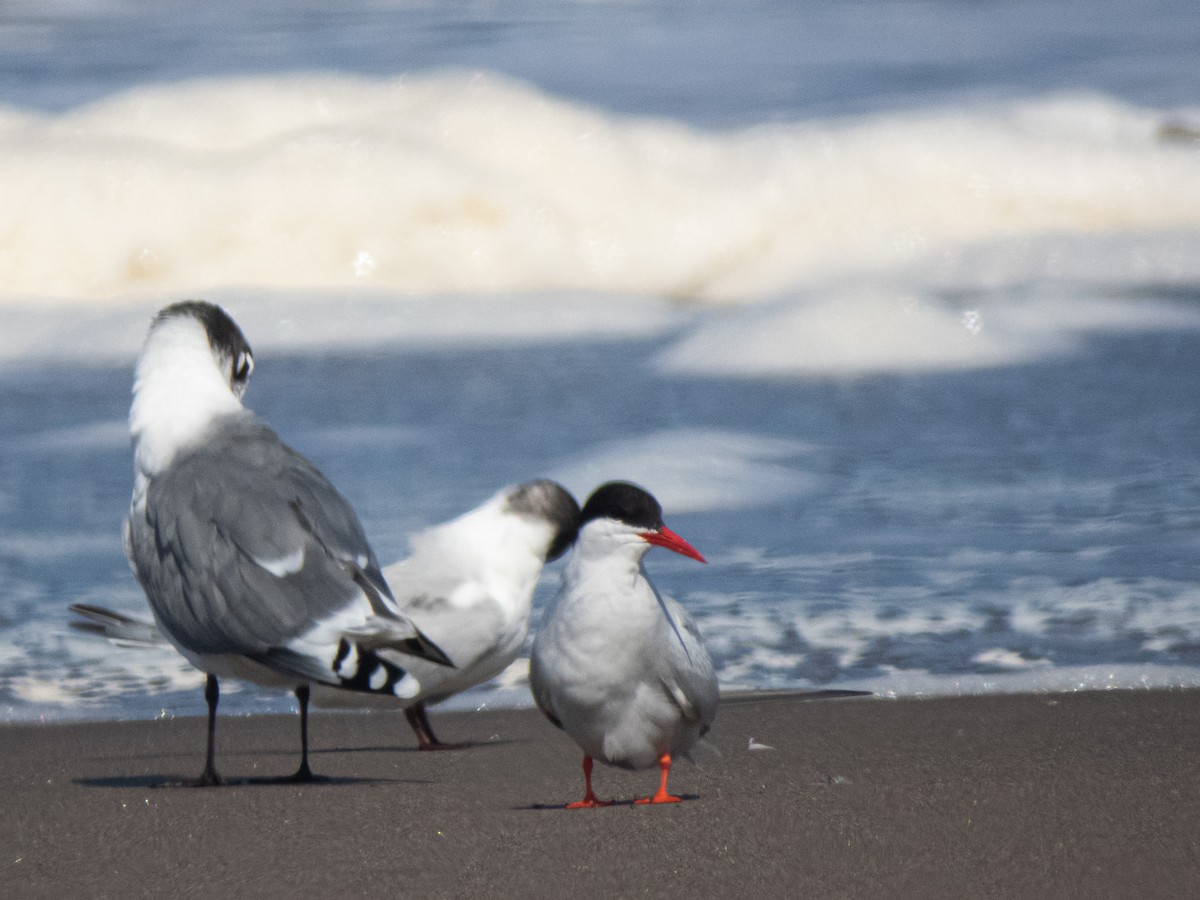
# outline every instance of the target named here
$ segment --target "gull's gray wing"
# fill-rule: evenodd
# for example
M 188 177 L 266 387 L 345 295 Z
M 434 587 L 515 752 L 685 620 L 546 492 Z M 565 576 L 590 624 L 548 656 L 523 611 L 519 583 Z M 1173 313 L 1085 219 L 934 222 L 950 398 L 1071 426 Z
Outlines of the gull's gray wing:
M 331 671 L 318 680 L 315 668 L 296 658 L 294 641 L 320 623 L 330 623 L 370 650 L 387 647 L 418 655 L 445 659 L 395 607 L 375 556 L 350 505 L 309 461 L 282 443 L 274 432 L 247 413 L 223 418 L 212 429 L 203 445 L 183 455 L 148 484 L 144 512 L 130 515 L 130 554 L 160 627 L 178 646 L 199 654 L 238 654 L 260 659 L 317 680 L 339 681 Z

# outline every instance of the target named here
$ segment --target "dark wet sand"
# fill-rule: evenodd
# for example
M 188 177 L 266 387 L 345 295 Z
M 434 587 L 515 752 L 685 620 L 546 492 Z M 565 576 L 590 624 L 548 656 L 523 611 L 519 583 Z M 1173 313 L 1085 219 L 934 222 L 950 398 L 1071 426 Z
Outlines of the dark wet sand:
M 314 769 L 330 782 L 303 786 L 253 781 L 291 772 L 297 761 L 297 721 L 286 716 L 220 720 L 218 761 L 231 786 L 205 790 L 163 785 L 200 772 L 204 734 L 203 720 L 0 727 L 0 896 L 7 898 L 300 898 L 561 897 L 1044 898 L 1200 898 L 1200 691 L 1172 691 L 895 701 L 759 695 L 723 703 L 712 737 L 721 754 L 698 753 L 699 765 L 677 764 L 671 788 L 687 797 L 681 805 L 570 811 L 553 808 L 583 793 L 575 745 L 531 710 L 434 715 L 442 739 L 479 741 L 465 752 L 419 753 L 400 714 L 350 715 L 317 711 L 313 717 Z M 626 801 L 651 791 L 657 775 L 596 768 L 597 792 Z M 750 738 L 774 748 L 750 751 Z

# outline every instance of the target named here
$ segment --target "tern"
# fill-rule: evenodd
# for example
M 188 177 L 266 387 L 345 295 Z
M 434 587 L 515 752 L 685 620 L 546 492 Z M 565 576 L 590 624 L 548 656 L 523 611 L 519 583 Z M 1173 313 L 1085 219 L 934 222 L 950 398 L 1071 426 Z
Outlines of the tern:
M 687 752 L 708 731 L 716 713 L 719 691 L 713 664 L 693 619 L 678 602 L 661 595 L 649 580 L 641 562 L 651 546 L 661 546 L 704 563 L 702 554 L 664 524 L 660 503 L 644 489 L 626 482 L 610 482 L 598 488 L 582 507 L 578 537 L 564 575 L 562 589 L 537 630 L 531 654 L 530 679 L 535 703 L 554 725 L 564 730 L 582 749 L 586 796 L 566 808 L 584 808 L 610 805 L 596 798 L 592 784 L 593 760 L 628 769 L 661 768 L 658 792 L 635 803 L 679 802 L 666 790 L 672 757 Z
M 406 657 L 423 658 L 450 668 L 452 660 L 398 608 L 353 508 L 311 462 L 289 447 L 241 403 L 255 362 L 248 343 L 236 323 L 218 306 L 200 300 L 168 305 L 154 318 L 136 366 L 130 421 L 134 452 L 134 488 L 124 534 L 126 552 L 161 633 L 192 664 L 206 673 L 208 720 L 206 763 L 199 785 L 221 784 L 215 765 L 215 721 L 221 677 L 292 689 L 300 705 L 302 757 L 294 780 L 312 780 L 308 759 L 307 710 L 311 684 L 411 699 L 421 688 L 404 667 Z

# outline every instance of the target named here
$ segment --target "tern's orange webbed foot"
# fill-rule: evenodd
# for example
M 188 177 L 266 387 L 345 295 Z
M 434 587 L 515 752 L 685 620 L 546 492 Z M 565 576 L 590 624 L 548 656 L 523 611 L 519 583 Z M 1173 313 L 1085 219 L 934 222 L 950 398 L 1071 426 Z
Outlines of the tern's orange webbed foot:
M 680 803 L 682 798 L 668 794 L 667 787 L 671 761 L 670 754 L 664 754 L 659 758 L 660 772 L 660 784 L 656 793 L 652 796 L 635 800 L 635 805 L 643 805 L 663 803 Z
M 596 808 L 612 805 L 612 801 L 601 801 L 596 797 L 592 785 L 591 777 L 593 766 L 593 761 L 591 757 L 585 755 L 582 766 L 585 778 L 585 796 L 582 800 L 567 804 L 566 809 Z
M 613 805 L 613 801 L 601 801 L 593 795 L 590 795 L 581 800 L 566 804 L 565 809 L 579 809 L 605 807 Z
M 670 795 L 664 791 L 660 791 L 651 797 L 641 798 L 634 801 L 635 805 L 643 805 L 665 803 L 677 803 L 682 802 L 682 798 L 677 796 Z

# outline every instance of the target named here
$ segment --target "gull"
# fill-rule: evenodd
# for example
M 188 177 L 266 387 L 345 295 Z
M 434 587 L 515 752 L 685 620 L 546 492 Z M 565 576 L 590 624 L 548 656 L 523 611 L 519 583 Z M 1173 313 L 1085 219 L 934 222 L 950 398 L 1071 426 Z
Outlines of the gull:
M 134 487 L 124 531 L 125 549 L 161 633 L 189 662 L 206 673 L 208 724 L 206 763 L 198 785 L 221 784 L 215 765 L 215 722 L 221 677 L 292 689 L 299 703 L 302 753 L 297 782 L 314 778 L 308 763 L 307 710 L 311 684 L 410 699 L 421 687 L 402 665 L 408 656 L 451 666 L 450 658 L 399 610 L 351 505 L 308 460 L 289 447 L 241 403 L 255 360 L 240 327 L 220 307 L 203 301 L 184 301 L 166 307 L 154 318 L 136 366 L 130 422 L 134 454 Z
M 661 768 L 658 792 L 636 804 L 679 802 L 666 791 L 672 756 L 684 754 L 708 731 L 715 716 L 719 692 L 714 668 L 694 621 L 679 603 L 658 593 L 647 577 L 641 560 L 653 544 L 704 562 L 700 553 L 663 523 L 661 506 L 649 492 L 628 482 L 610 482 L 598 488 L 582 507 L 578 538 L 565 572 L 562 589 L 538 628 L 531 653 L 530 678 L 535 703 L 554 725 L 564 730 L 582 749 L 586 796 L 566 808 L 583 808 L 610 805 L 596 798 L 592 784 L 593 760 L 628 769 Z
M 571 493 L 550 479 L 538 479 L 504 488 L 465 514 L 410 536 L 410 556 L 383 569 L 385 581 L 394 587 L 395 602 L 458 666 L 453 669 L 423 660 L 407 659 L 405 668 L 419 681 L 419 691 L 401 701 L 420 750 L 450 749 L 460 745 L 442 743 L 435 736 L 425 708 L 490 679 L 506 669 L 519 655 L 528 636 L 533 595 L 545 563 L 556 560 L 570 548 L 578 528 L 579 508 Z M 121 647 L 163 644 L 165 639 L 153 623 L 98 606 L 74 603 L 70 609 L 81 618 L 71 624 L 78 629 L 104 636 Z M 313 702 L 322 706 L 370 705 L 375 696 L 314 686 Z

